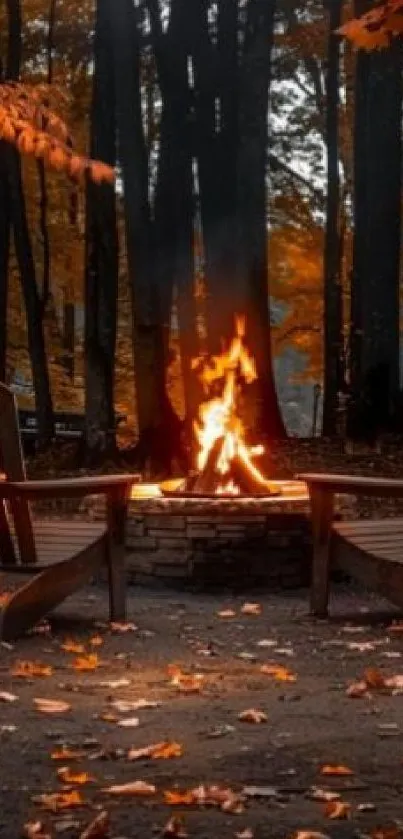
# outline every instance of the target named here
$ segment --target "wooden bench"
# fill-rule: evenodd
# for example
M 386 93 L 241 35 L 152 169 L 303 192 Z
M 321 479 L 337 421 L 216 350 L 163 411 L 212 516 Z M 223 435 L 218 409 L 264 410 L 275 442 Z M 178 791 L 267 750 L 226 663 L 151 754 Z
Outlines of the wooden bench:
M 22 450 L 15 397 L 8 388 L 0 383 L 0 452 L 6 480 L 0 481 L 0 570 L 30 575 L 31 579 L 16 590 L 0 612 L 0 639 L 10 640 L 21 634 L 89 580 L 105 562 L 108 567 L 110 599 L 110 616 L 112 620 L 124 620 L 126 611 L 124 555 L 125 549 L 124 541 L 127 504 L 132 484 L 139 480 L 139 475 L 110 475 L 49 480 L 27 480 Z M 90 495 L 102 495 L 106 497 L 107 517 L 105 522 L 85 522 L 67 518 L 62 520 L 35 518 L 32 514 L 30 503 L 44 499 L 81 498 Z
M 324 618 L 328 613 L 330 569 L 334 564 L 399 607 L 403 609 L 403 518 L 365 519 L 346 521 L 334 521 L 334 500 L 336 494 L 371 496 L 376 497 L 403 498 L 403 480 L 359 477 L 342 475 L 305 473 L 297 476 L 308 484 L 311 506 L 313 537 L 313 558 L 310 607 L 313 615 Z

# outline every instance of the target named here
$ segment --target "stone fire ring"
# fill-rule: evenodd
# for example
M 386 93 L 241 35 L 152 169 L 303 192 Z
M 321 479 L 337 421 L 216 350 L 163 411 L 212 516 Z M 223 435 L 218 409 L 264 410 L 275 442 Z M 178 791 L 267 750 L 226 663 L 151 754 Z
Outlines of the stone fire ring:
M 309 520 L 309 502 L 305 484 L 299 482 L 273 481 L 273 490 L 278 493 L 271 496 L 208 497 L 187 495 L 148 497 L 146 486 L 135 486 L 129 505 L 126 543 L 128 577 L 137 584 L 153 584 L 186 585 L 202 587 L 227 585 L 239 589 L 255 586 L 265 586 L 271 588 L 292 588 L 307 584 L 311 566 L 311 538 Z

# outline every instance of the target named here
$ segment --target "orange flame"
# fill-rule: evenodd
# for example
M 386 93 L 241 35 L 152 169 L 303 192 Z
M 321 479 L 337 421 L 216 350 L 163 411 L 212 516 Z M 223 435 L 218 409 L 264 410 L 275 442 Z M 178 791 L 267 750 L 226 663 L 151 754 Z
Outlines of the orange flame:
M 202 471 L 206 465 L 210 452 L 217 441 L 222 440 L 215 467 L 217 472 L 222 476 L 222 482 L 216 490 L 217 494 L 239 495 L 241 490 L 231 476 L 231 464 L 235 457 L 240 460 L 255 482 L 268 489 L 269 484 L 251 459 L 264 453 L 263 446 L 248 446 L 245 441 L 244 427 L 241 419 L 237 413 L 237 392 L 240 379 L 250 385 L 257 377 L 255 362 L 244 342 L 246 328 L 244 316 L 235 316 L 235 334 L 227 351 L 213 357 L 210 363 L 203 366 L 199 375 L 207 393 L 213 384 L 224 378 L 224 384 L 222 394 L 204 402 L 199 407 L 199 419 L 194 422 L 194 429 L 199 448 L 197 456 L 197 470 Z M 199 357 L 192 362 L 193 369 L 200 366 L 201 361 Z

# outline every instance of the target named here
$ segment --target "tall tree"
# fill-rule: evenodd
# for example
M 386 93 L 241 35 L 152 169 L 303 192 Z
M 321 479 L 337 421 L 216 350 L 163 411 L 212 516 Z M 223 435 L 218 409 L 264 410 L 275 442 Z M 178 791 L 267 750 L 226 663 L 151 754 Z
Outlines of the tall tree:
M 342 0 L 327 0 L 328 20 L 328 41 L 326 87 L 326 124 L 325 128 L 326 140 L 327 170 L 326 221 L 324 255 L 324 384 L 323 433 L 327 436 L 333 436 L 338 431 L 339 395 L 344 387 L 343 343 L 342 283 L 340 257 L 341 253 L 340 242 L 339 128 L 339 85 L 340 37 L 337 32 L 341 22 Z
M 88 179 L 86 197 L 86 255 L 85 278 L 85 382 L 86 442 L 91 457 L 103 455 L 114 450 L 115 444 L 114 383 L 118 280 L 118 246 L 115 190 L 112 184 L 96 185 Z M 98 0 L 95 27 L 93 90 L 92 97 L 90 154 L 115 167 L 116 159 L 115 82 L 112 57 L 112 42 L 110 34 L 109 0 Z

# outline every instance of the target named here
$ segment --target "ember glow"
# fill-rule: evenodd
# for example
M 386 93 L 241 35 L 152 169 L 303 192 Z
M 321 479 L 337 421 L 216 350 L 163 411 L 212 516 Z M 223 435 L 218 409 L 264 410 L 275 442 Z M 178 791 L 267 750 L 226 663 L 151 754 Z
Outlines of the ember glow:
M 212 358 L 211 362 L 205 363 L 199 358 L 194 360 L 193 369 L 198 368 L 200 377 L 207 394 L 222 380 L 223 384 L 221 396 L 215 395 L 201 404 L 199 408 L 199 417 L 193 425 L 199 448 L 197 456 L 197 471 L 202 472 L 210 465 L 212 455 L 214 459 L 213 468 L 220 477 L 220 482 L 215 488 L 216 495 L 240 495 L 241 491 L 236 475 L 240 471 L 248 475 L 254 485 L 260 487 L 262 492 L 270 492 L 270 485 L 253 461 L 255 457 L 260 456 L 265 452 L 263 446 L 248 446 L 245 440 L 245 429 L 237 408 L 238 396 L 241 383 L 251 384 L 257 377 L 255 362 L 245 343 L 245 317 L 237 316 L 235 322 L 235 334 L 227 351 Z

